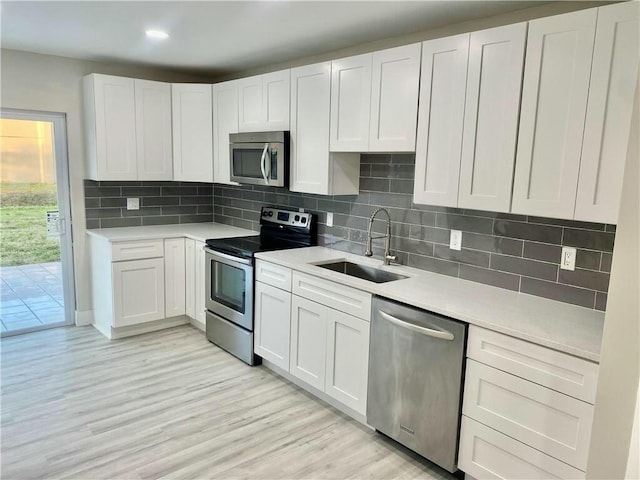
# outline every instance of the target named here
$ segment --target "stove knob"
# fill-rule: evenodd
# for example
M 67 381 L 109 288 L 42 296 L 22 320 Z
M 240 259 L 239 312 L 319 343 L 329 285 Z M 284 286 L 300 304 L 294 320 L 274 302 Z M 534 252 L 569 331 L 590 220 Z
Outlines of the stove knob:
M 273 216 L 273 211 L 268 211 L 268 216 L 271 217 Z
M 308 218 L 304 217 L 301 219 L 301 223 L 304 224 L 306 223 L 307 219 Z
M 262 216 L 266 216 L 264 217 L 268 216 L 268 213 L 270 212 L 266 211 L 263 211 L 262 214 Z
M 294 220 L 296 222 L 300 221 L 300 217 L 299 215 L 295 215 Z

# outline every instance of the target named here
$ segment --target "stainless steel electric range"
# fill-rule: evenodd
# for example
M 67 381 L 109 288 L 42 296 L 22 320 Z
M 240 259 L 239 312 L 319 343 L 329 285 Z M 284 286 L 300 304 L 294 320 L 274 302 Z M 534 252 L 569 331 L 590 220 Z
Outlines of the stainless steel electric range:
M 250 365 L 260 364 L 260 358 L 253 354 L 254 330 L 254 255 L 259 252 L 312 246 L 317 244 L 317 218 L 315 214 L 262 206 L 260 218 L 260 234 L 255 236 L 207 240 L 205 249 L 206 265 L 206 335 L 208 340 L 229 352 Z

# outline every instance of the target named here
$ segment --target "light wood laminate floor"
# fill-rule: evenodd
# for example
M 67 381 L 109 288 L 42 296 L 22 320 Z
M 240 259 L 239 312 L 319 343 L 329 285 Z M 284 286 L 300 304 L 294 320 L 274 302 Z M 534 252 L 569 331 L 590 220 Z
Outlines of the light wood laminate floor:
M 202 333 L 189 325 L 111 342 L 91 327 L 67 327 L 1 339 L 1 475 L 3 479 L 58 478 L 89 479 L 148 479 L 241 478 L 264 479 L 295 478 L 404 478 L 453 479 L 449 474 L 339 412 L 262 367 L 249 367 L 207 341 Z

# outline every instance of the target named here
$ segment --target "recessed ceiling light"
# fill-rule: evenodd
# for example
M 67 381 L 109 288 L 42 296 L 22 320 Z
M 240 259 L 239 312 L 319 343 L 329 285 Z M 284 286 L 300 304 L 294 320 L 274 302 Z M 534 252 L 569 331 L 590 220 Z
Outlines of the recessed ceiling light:
M 167 32 L 160 30 L 155 30 L 151 29 L 145 31 L 146 36 L 153 39 L 162 40 L 166 39 L 170 36 Z

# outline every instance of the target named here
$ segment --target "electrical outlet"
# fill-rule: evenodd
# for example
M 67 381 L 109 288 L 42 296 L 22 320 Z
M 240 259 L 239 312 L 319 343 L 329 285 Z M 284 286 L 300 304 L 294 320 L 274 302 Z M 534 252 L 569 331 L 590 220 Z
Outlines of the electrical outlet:
M 127 210 L 139 210 L 139 198 L 127 198 Z
M 562 247 L 561 261 L 560 268 L 562 269 L 574 271 L 575 270 L 576 254 L 576 248 L 572 247 Z
M 462 242 L 462 232 L 459 230 L 451 230 L 450 237 L 450 249 L 459 251 L 461 250 Z
M 326 224 L 328 227 L 332 227 L 333 225 L 333 213 L 331 212 L 327 212 L 326 217 Z

